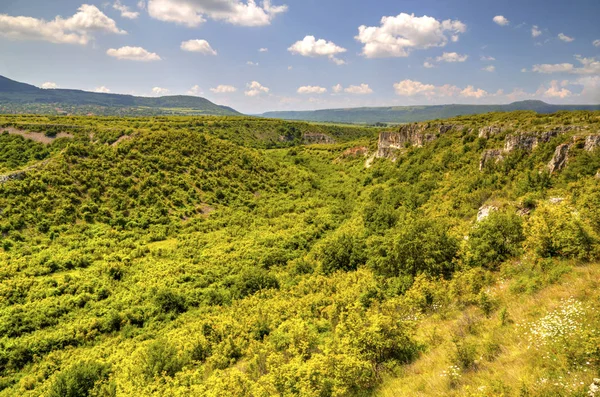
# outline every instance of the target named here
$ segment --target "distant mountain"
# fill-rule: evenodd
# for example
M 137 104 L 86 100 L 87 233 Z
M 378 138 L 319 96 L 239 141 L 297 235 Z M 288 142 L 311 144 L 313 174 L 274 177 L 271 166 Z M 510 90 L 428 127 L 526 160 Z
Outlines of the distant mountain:
M 115 115 L 157 115 L 161 114 L 210 115 L 240 115 L 242 114 L 229 107 L 217 105 L 204 98 L 192 96 L 166 96 L 154 98 L 115 94 L 89 92 L 80 90 L 58 89 L 41 89 L 32 85 L 19 82 L 0 76 L 0 113 L 57 113 Z
M 426 106 L 380 107 L 371 107 L 336 109 L 330 109 L 311 111 L 284 111 L 268 112 L 261 115 L 262 117 L 292 120 L 299 120 L 321 122 L 350 123 L 360 124 L 389 123 L 405 123 L 447 118 L 463 115 L 479 114 L 493 112 L 504 112 L 520 110 L 528 110 L 540 113 L 552 113 L 562 110 L 600 110 L 600 105 L 554 105 L 535 100 L 527 100 L 504 105 L 461 105 L 457 104 Z

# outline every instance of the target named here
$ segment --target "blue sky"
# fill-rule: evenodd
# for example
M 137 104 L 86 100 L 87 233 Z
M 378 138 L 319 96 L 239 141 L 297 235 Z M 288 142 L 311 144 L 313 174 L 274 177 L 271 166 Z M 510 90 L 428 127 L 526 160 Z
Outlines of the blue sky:
M 271 110 L 453 103 L 504 103 L 526 99 L 540 99 L 553 103 L 600 103 L 600 0 L 559 1 L 555 0 L 439 0 L 381 1 L 331 0 L 145 0 L 96 1 L 88 0 L 1 0 L 0 8 L 0 75 L 40 86 L 103 91 L 147 96 L 178 94 L 198 95 L 251 114 Z

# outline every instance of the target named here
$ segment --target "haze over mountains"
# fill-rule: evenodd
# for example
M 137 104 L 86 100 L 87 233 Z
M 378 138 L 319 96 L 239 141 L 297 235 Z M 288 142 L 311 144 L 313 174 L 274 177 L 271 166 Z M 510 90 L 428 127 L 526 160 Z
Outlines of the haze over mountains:
M 233 116 L 243 114 L 229 107 L 218 105 L 202 97 L 181 95 L 156 97 L 144 97 L 107 93 L 100 93 L 66 89 L 43 89 L 0 76 L 0 113 L 76 114 L 121 115 L 135 116 L 152 115 L 212 115 Z M 544 114 L 565 110 L 600 110 L 600 105 L 555 105 L 536 100 L 528 100 L 501 105 L 470 105 L 456 104 L 438 105 L 346 108 L 308 111 L 279 111 L 262 113 L 260 117 L 318 122 L 348 123 L 353 124 L 399 123 L 407 123 L 466 115 L 523 110 L 533 111 Z

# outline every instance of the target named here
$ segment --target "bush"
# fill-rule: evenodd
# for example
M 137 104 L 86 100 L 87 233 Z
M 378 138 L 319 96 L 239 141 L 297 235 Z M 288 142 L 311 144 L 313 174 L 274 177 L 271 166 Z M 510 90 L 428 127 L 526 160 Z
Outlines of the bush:
M 480 266 L 489 268 L 519 254 L 521 248 L 521 244 L 524 239 L 522 223 L 521 218 L 515 214 L 511 214 L 494 211 L 486 218 L 476 225 L 470 234 L 468 244 L 467 262 L 473 266 Z
M 171 290 L 166 289 L 158 292 L 155 297 L 155 303 L 161 312 L 166 313 L 182 313 L 186 311 L 186 304 L 185 297 Z
M 458 240 L 447 233 L 447 228 L 440 220 L 419 218 L 408 219 L 397 228 L 392 230 L 384 237 L 371 240 L 369 244 L 370 248 L 369 265 L 377 274 L 387 277 L 392 277 L 402 275 L 408 275 L 415 276 L 421 273 L 437 276 L 449 276 L 454 269 L 453 261 L 458 249 Z
M 349 271 L 357 269 L 358 265 L 366 263 L 365 246 L 361 238 L 354 235 L 343 233 L 327 241 L 321 248 L 319 255 L 321 261 L 322 271 L 327 274 L 332 273 L 337 270 Z
M 244 271 L 239 275 L 235 284 L 235 288 L 238 297 L 242 298 L 248 296 L 265 289 L 279 289 L 279 283 L 276 277 L 272 275 L 266 270 L 254 267 Z
M 183 362 L 178 356 L 178 349 L 166 340 L 157 340 L 148 346 L 142 357 L 141 368 L 146 379 L 150 380 L 158 376 L 162 376 L 163 375 L 172 377 L 183 368 Z
M 593 235 L 586 224 L 580 219 L 579 215 L 575 212 L 565 203 L 558 204 L 546 204 L 539 207 L 531 217 L 527 225 L 525 246 L 529 251 L 542 258 L 558 257 L 571 258 L 582 260 L 591 260 L 597 256 L 597 240 Z
M 93 395 L 99 395 L 100 388 L 106 392 L 103 395 L 107 396 L 116 394 L 106 394 L 107 388 L 102 386 L 101 381 L 106 380 L 109 375 L 109 366 L 94 362 L 81 362 L 59 373 L 51 387 L 48 397 L 85 397 Z

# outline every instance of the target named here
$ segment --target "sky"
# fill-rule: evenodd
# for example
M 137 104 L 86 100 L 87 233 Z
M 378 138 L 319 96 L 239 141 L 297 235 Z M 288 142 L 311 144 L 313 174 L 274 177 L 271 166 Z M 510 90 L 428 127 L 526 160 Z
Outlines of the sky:
M 66 88 L 144 96 L 197 95 L 246 113 L 259 113 L 275 110 L 303 110 L 368 106 L 427 105 L 453 103 L 485 104 L 537 99 L 552 103 L 600 103 L 600 0 L 588 0 L 252 0 L 0 0 L 0 75 L 45 88 Z

